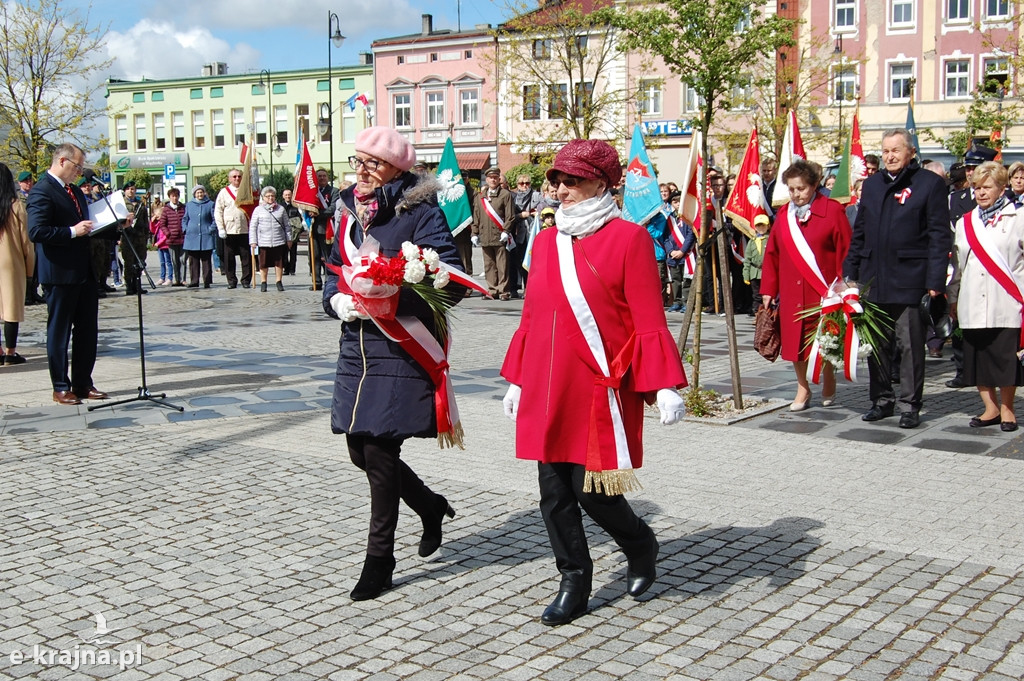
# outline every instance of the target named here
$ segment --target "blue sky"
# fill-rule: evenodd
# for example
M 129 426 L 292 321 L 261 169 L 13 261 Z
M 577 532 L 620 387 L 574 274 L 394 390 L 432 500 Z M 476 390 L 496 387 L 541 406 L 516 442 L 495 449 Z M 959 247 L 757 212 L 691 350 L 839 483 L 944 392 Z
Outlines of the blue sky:
M 109 24 L 107 53 L 114 61 L 107 76 L 132 80 L 199 76 L 202 64 L 214 61 L 228 62 L 229 73 L 257 72 L 265 68 L 272 71 L 326 67 L 328 43 L 327 12 L 332 11 L 340 16 L 341 31 L 347 38 L 345 44 L 331 53 L 333 65 L 357 64 L 359 52 L 368 51 L 373 39 L 419 32 L 423 13 L 433 14 L 435 29 L 456 28 L 459 4 L 454 0 L 243 0 L 238 2 L 179 0 L 173 3 L 150 1 L 92 5 L 90 24 Z M 461 26 L 465 29 L 481 23 L 499 24 L 509 13 L 504 2 L 468 1 L 461 2 Z M 84 13 L 89 4 L 84 0 L 64 0 Z

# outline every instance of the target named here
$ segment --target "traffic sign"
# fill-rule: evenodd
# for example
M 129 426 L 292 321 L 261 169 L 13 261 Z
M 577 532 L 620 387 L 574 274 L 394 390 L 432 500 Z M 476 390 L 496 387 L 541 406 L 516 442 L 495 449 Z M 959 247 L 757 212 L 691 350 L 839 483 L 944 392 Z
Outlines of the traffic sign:
M 176 171 L 174 164 L 166 164 L 165 169 L 164 176 L 166 180 L 170 181 L 175 179 Z

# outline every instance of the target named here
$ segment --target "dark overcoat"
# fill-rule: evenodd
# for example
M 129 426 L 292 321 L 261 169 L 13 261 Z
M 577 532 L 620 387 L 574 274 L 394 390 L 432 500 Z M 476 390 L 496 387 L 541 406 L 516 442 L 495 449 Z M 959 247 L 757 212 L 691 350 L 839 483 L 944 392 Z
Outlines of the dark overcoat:
M 343 324 L 332 405 L 332 432 L 400 439 L 411 437 L 435 437 L 437 433 L 433 383 L 424 369 L 396 343 L 385 337 L 371 320 L 357 320 Z M 405 173 L 376 191 L 379 207 L 365 232 L 380 243 L 382 255 L 392 257 L 400 254 L 402 243 L 406 241 L 437 251 L 443 263 L 463 271 L 447 222 L 435 199 L 438 185 L 434 178 Z M 432 312 L 421 296 L 404 286 L 400 294 L 397 316 L 415 315 L 429 330 L 434 331 Z M 357 246 L 363 242 L 364 227 L 356 218 L 353 186 L 341 192 L 335 224 L 340 225 L 343 212 L 349 212 L 353 241 Z M 329 271 L 324 287 L 323 308 L 330 316 L 338 318 L 329 301 L 338 291 L 338 275 Z M 345 239 L 340 234 L 335 240 L 327 262 L 337 267 L 342 266 L 341 247 Z M 465 289 L 452 282 L 446 288 L 457 302 L 461 299 Z

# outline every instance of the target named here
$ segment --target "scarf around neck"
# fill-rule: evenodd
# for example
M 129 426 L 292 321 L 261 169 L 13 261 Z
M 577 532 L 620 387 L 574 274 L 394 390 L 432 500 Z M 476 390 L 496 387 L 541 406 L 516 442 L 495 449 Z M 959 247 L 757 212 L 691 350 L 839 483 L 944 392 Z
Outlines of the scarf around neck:
M 556 226 L 558 231 L 574 237 L 583 237 L 595 233 L 611 220 L 620 217 L 621 212 L 611 193 L 606 191 L 602 196 L 590 198 L 569 207 L 561 206 L 556 210 Z
M 811 204 L 810 202 L 802 206 L 797 206 L 791 201 L 789 205 L 789 209 L 794 215 L 798 222 L 805 223 L 809 220 L 810 214 Z
M 1000 196 L 990 208 L 984 209 L 979 206 L 979 212 L 982 223 L 986 226 L 990 226 L 989 224 L 997 214 L 1001 212 L 1003 208 L 1007 205 L 1008 201 L 1005 196 Z

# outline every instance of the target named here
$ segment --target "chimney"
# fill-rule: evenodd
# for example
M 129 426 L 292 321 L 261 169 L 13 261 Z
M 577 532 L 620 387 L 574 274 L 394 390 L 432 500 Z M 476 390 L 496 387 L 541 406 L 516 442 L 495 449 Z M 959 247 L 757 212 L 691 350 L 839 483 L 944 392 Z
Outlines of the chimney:
M 374 57 L 373 53 L 369 52 L 359 52 L 359 65 L 372 65 Z
M 429 36 L 432 32 L 432 14 L 423 14 L 421 18 L 422 20 L 422 36 Z

